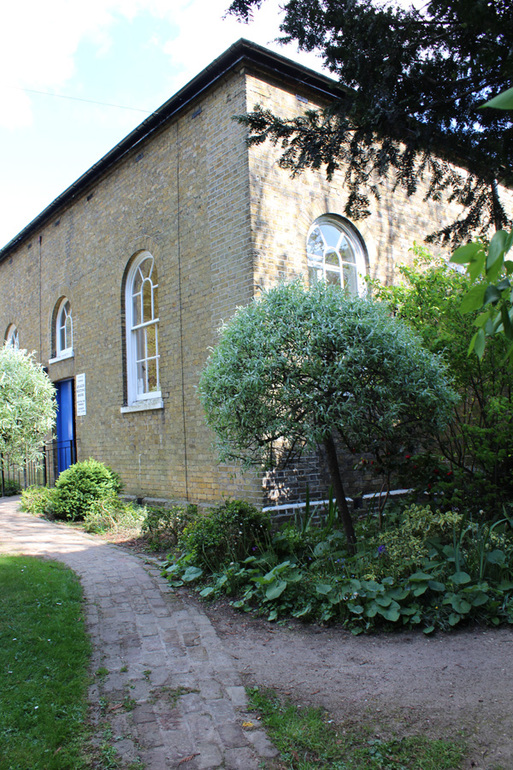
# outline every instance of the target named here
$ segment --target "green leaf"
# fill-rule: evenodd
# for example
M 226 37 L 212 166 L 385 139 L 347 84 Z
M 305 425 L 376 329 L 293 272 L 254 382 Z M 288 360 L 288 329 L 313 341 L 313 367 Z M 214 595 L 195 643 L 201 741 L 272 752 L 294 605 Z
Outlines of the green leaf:
M 489 595 L 481 591 L 477 591 L 474 595 L 469 596 L 468 599 L 472 605 L 472 606 L 476 607 L 481 606 L 487 603 L 489 599 Z
M 428 584 L 429 588 L 434 591 L 441 592 L 445 590 L 445 584 L 434 580 L 430 580 Z
M 394 607 L 382 608 L 379 609 L 380 614 L 387 620 L 392 621 L 390 622 L 395 622 L 399 619 L 401 614 L 400 609 L 396 606 L 392 606 Z
M 348 609 L 354 614 L 361 615 L 364 611 L 364 607 L 360 604 L 355 604 L 352 602 L 348 602 L 347 605 Z
M 479 109 L 488 108 L 493 108 L 505 110 L 509 110 L 513 109 L 513 88 L 510 88 L 494 97 L 482 105 Z
M 266 599 L 271 601 L 279 597 L 284 591 L 287 587 L 287 582 L 283 580 L 276 580 L 273 584 L 269 585 L 266 591 Z
M 481 327 L 473 336 L 469 345 L 468 354 L 470 354 L 474 349 L 479 358 L 483 357 L 485 346 L 485 332 Z
M 471 611 L 472 605 L 464 598 L 457 594 L 453 595 L 448 603 L 452 606 L 454 610 L 462 615 L 469 613 Z
M 187 582 L 191 582 L 199 578 L 203 573 L 203 569 L 193 566 L 189 566 L 185 571 L 182 576 L 183 581 Z
M 316 592 L 322 595 L 327 595 L 332 589 L 332 584 L 318 583 L 315 586 Z
M 460 313 L 465 314 L 480 309 L 483 305 L 484 296 L 486 288 L 485 284 L 479 284 L 471 287 L 467 293 L 463 297 L 460 308 Z
M 448 621 L 451 626 L 455 626 L 456 625 L 460 622 L 461 618 L 460 614 L 455 613 L 451 613 L 449 617 Z
M 463 571 L 458 571 L 451 576 L 450 579 L 454 584 L 459 585 L 463 585 L 468 583 L 472 580 L 469 574 Z
M 214 588 L 210 586 L 207 586 L 199 592 L 199 595 L 203 597 L 207 597 L 211 595 L 214 591 Z
M 486 562 L 493 564 L 504 564 L 506 560 L 505 553 L 499 549 L 495 549 L 489 553 L 487 553 L 486 558 Z
M 474 242 L 456 248 L 449 261 L 459 264 L 466 264 L 474 261 L 479 253 L 483 251 L 483 244 Z
M 483 306 L 485 306 L 489 303 L 495 303 L 501 299 L 501 294 L 495 285 L 488 285 L 485 291 L 483 301 Z
M 396 601 L 400 601 L 404 600 L 408 596 L 410 592 L 408 588 L 402 588 L 398 587 L 389 591 L 388 594 L 390 596 Z
M 419 572 L 414 573 L 409 577 L 409 581 L 412 582 L 426 582 L 431 580 L 431 576 L 428 574 L 423 572 L 417 571 Z
M 423 629 L 423 633 L 427 635 L 432 633 L 435 629 L 435 625 L 431 625 Z
M 377 596 L 375 600 L 378 606 L 385 608 L 389 607 L 392 603 L 392 599 L 388 596 L 384 595 L 386 596 Z
M 501 318 L 506 338 L 510 340 L 513 339 L 513 324 L 510 317 L 507 306 L 503 304 L 501 308 Z
M 485 272 L 485 266 L 486 258 L 484 253 L 480 253 L 474 261 L 470 263 L 467 269 L 471 282 L 475 282 L 480 275 Z
M 501 230 L 495 233 L 490 242 L 490 243 L 486 260 L 486 268 L 487 274 L 499 259 L 503 261 L 506 246 L 508 238 L 508 232 Z

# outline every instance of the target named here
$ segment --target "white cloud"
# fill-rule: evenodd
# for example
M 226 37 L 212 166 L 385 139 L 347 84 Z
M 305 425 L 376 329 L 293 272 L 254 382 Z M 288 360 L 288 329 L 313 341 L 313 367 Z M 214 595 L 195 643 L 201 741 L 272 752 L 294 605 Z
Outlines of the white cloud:
M 279 0 L 267 0 L 255 14 L 255 20 L 247 25 L 239 22 L 232 16 L 224 17 L 230 0 L 89 0 L 83 3 L 72 0 L 21 0 L 21 2 L 4 2 L 0 8 L 0 127 L 13 128 L 29 125 L 31 121 L 30 96 L 19 89 L 37 89 L 59 92 L 73 77 L 75 70 L 75 58 L 80 42 L 90 40 L 100 53 L 107 51 L 110 44 L 110 31 L 119 18 L 133 19 L 143 12 L 153 15 L 157 22 L 164 18 L 177 28 L 177 34 L 164 45 L 164 49 L 177 73 L 172 85 L 178 88 L 197 73 L 238 38 L 245 37 L 285 53 L 285 49 L 271 42 L 279 33 Z M 302 55 L 300 59 L 318 68 L 318 59 Z M 295 55 L 295 48 L 289 48 L 289 54 Z
M 170 57 L 173 65 L 180 68 L 181 72 L 177 76 L 177 86 L 182 85 L 206 66 L 239 38 L 244 37 L 304 63 L 319 70 L 320 60 L 312 54 L 298 54 L 294 45 L 285 47 L 275 42 L 280 33 L 278 28 L 282 14 L 279 0 L 267 0 L 255 13 L 253 21 L 247 24 L 241 23 L 233 15 L 225 16 L 230 0 L 177 0 L 174 5 L 174 20 L 179 24 L 179 33 L 165 44 L 165 51 Z
M 4 2 L 0 6 L 0 126 L 14 128 L 28 125 L 31 119 L 30 98 L 18 89 L 37 89 L 59 91 L 72 77 L 75 70 L 74 58 L 80 43 L 87 39 L 100 49 L 109 46 L 109 30 L 120 16 L 131 20 L 142 10 L 148 10 L 162 19 L 164 3 L 160 0 L 89 0 L 85 3 L 72 0 L 21 0 L 21 2 Z

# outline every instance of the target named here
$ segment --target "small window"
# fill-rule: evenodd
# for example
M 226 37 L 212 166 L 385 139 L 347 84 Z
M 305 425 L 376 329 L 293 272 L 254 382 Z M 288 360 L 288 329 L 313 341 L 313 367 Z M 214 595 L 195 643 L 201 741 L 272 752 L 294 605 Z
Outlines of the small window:
M 365 272 L 365 247 L 360 235 L 351 225 L 340 217 L 332 216 L 324 216 L 315 221 L 309 232 L 307 242 L 307 255 L 309 279 L 310 285 L 323 281 L 339 286 L 351 294 L 355 295 L 363 293 L 364 288 L 363 279 Z
M 8 328 L 6 333 L 5 340 L 5 344 L 15 349 L 19 349 L 19 333 L 16 326 L 12 323 Z
M 145 251 L 140 254 L 130 269 L 126 286 L 125 298 L 127 338 L 127 388 L 129 405 L 141 400 L 160 397 L 159 348 L 158 332 L 159 322 L 157 269 L 152 255 Z
M 56 354 L 58 358 L 72 355 L 73 351 L 73 327 L 71 305 L 69 299 L 65 298 L 60 302 L 56 317 L 55 337 L 56 343 Z

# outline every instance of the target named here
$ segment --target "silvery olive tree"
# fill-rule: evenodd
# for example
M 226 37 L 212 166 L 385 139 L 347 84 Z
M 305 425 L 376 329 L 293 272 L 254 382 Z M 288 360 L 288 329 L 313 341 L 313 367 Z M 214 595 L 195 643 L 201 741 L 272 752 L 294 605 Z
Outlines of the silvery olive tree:
M 41 366 L 34 361 L 33 356 L 23 351 L 6 344 L 0 351 L 0 457 L 8 456 L 11 463 L 19 463 L 39 459 L 44 440 L 54 423 L 56 406 L 54 387 Z
M 307 447 L 323 446 L 334 492 L 350 548 L 355 548 L 355 532 L 346 499 L 336 446 L 339 441 L 352 452 L 371 453 L 385 462 L 402 449 L 441 430 L 450 417 L 451 407 L 457 398 L 448 381 L 445 367 L 439 358 L 425 350 L 411 329 L 390 315 L 385 305 L 368 298 L 351 297 L 336 287 L 322 284 L 307 290 L 299 280 L 275 287 L 236 312 L 230 321 L 221 328 L 219 344 L 212 351 L 201 377 L 199 390 L 208 423 L 216 434 L 221 459 L 273 466 L 279 456 L 281 460 L 295 459 Z

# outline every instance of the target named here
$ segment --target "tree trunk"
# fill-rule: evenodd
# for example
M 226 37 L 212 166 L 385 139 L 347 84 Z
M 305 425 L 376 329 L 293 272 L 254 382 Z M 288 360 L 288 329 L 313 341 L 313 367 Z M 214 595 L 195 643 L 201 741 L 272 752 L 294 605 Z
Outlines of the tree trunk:
M 338 508 L 341 515 L 349 550 L 353 555 L 356 551 L 356 537 L 352 519 L 347 502 L 342 481 L 336 448 L 332 432 L 324 439 L 323 444 L 326 451 L 329 472 Z

